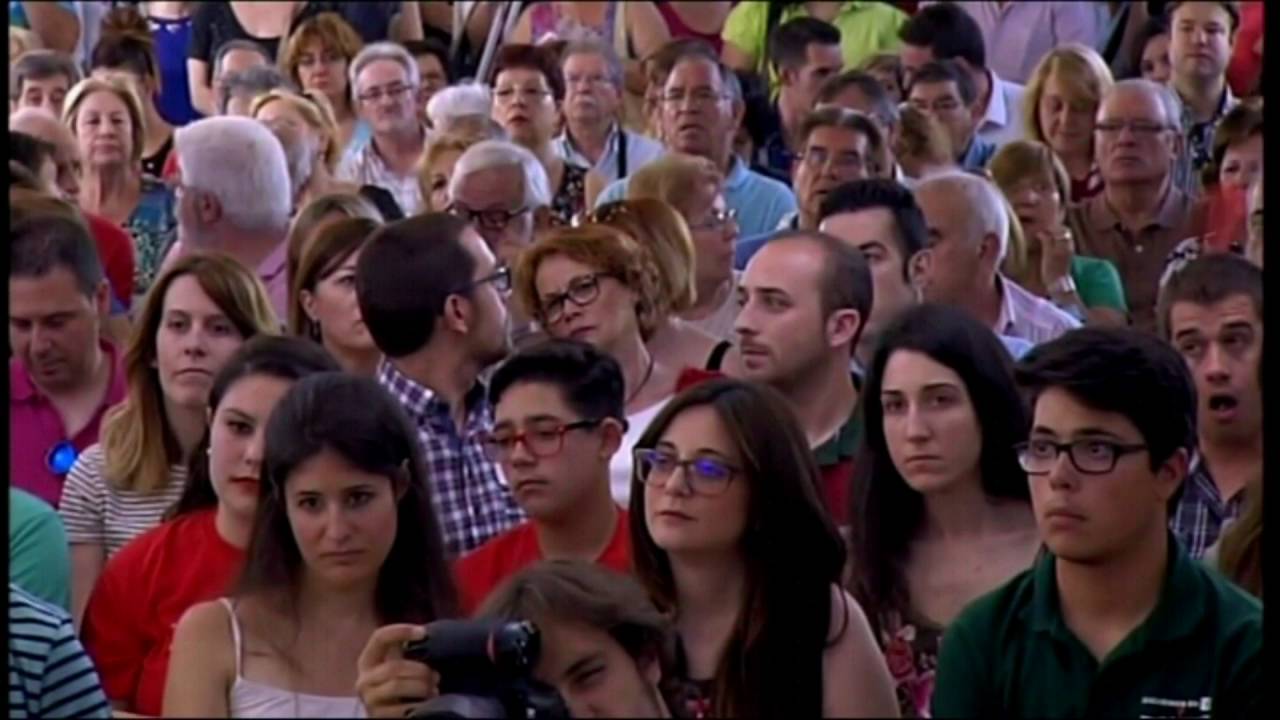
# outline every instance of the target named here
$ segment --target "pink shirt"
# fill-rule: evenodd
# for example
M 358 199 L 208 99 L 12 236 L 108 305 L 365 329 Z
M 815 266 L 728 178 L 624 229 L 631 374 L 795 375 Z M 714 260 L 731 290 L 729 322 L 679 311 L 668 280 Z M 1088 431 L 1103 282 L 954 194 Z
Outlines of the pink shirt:
M 25 367 L 17 357 L 10 358 L 10 471 L 11 485 L 35 495 L 56 508 L 59 504 L 64 478 L 50 471 L 47 462 L 48 453 L 59 442 L 70 440 L 78 453 L 97 442 L 101 420 L 105 411 L 125 398 L 126 381 L 115 350 L 109 343 L 101 342 L 101 347 L 111 368 L 111 376 L 106 394 L 89 423 L 74 437 L 68 438 L 58 411 L 31 380 Z
M 287 243 L 282 241 L 257 269 L 257 273 L 264 284 L 278 320 L 283 327 L 288 322 L 289 280 L 287 269 Z M 174 243 L 161 266 L 160 274 L 164 273 L 170 265 L 186 253 L 185 244 L 179 240 Z

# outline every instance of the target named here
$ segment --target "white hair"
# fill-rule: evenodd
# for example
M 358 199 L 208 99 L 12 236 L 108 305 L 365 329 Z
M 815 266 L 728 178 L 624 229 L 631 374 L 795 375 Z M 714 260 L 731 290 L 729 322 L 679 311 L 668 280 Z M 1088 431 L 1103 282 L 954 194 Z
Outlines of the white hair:
M 417 87 L 420 82 L 420 70 L 415 60 L 403 46 L 393 42 L 378 42 L 365 46 L 355 57 L 351 62 L 349 68 L 349 91 L 354 98 L 357 93 L 357 79 L 359 75 L 367 65 L 380 60 L 388 60 L 399 63 L 405 69 L 408 76 L 410 85 Z
M 217 116 L 202 119 L 175 130 L 174 149 L 178 156 L 183 185 L 213 194 L 219 201 L 224 216 L 236 228 L 249 231 L 267 231 L 287 227 L 292 204 L 291 184 L 285 152 L 279 140 L 265 125 L 246 117 Z
M 994 235 L 998 242 L 997 268 L 1004 260 L 1008 250 L 1010 231 L 1010 220 L 1006 204 L 1000 192 L 993 183 L 975 175 L 964 172 L 951 171 L 927 178 L 917 186 L 916 192 L 936 188 L 941 193 L 955 197 L 960 206 L 966 208 L 969 234 L 974 241 L 988 234 Z
M 479 116 L 487 118 L 491 115 L 492 99 L 488 86 L 473 83 L 445 87 L 433 95 L 427 106 L 427 114 L 434 129 L 444 127 L 452 119 L 468 116 Z
M 527 208 L 534 209 L 550 206 L 551 200 L 550 183 L 545 169 L 535 155 L 526 148 L 505 140 L 484 140 L 470 147 L 458 159 L 449 183 L 449 196 L 454 197 L 462 181 L 466 176 L 479 171 L 498 168 L 508 168 L 519 169 L 524 189 L 524 203 Z
M 1154 95 L 1160 103 L 1164 117 L 1164 121 L 1171 129 L 1179 129 L 1182 115 L 1182 103 L 1176 92 L 1168 86 L 1143 78 L 1129 78 L 1116 81 L 1109 92 L 1108 96 L 1129 90 L 1139 90 Z M 1102 103 L 1098 106 L 1100 112 Z

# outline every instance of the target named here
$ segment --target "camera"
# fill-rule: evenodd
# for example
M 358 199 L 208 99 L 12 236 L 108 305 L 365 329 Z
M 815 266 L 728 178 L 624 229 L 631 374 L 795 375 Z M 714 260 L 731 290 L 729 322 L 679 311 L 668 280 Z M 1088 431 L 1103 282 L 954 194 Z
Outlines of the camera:
M 533 679 L 532 674 L 540 653 L 540 632 L 531 621 L 442 620 L 429 625 L 426 638 L 406 644 L 403 657 L 427 664 L 440 675 L 439 696 L 427 702 L 412 717 L 488 719 L 505 719 L 568 718 L 567 707 L 554 689 Z

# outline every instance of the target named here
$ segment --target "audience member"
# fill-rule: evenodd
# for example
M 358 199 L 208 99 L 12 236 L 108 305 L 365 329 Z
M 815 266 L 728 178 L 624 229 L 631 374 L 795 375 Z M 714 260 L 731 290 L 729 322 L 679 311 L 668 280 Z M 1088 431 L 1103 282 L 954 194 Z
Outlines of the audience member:
M 901 58 L 897 53 L 882 53 L 870 57 L 860 66 L 859 70 L 853 70 L 849 72 L 863 72 L 877 80 L 880 84 L 887 98 L 895 105 L 905 100 L 905 74 Z
M 361 252 L 368 239 L 382 224 L 365 216 L 339 219 L 321 227 L 302 251 L 297 274 L 293 276 L 290 294 L 289 326 L 292 333 L 315 341 L 323 346 L 346 372 L 371 377 L 375 375 L 381 356 L 361 316 L 355 285 L 356 269 Z
M 335 364 L 320 348 L 300 339 L 263 336 L 248 341 L 218 373 L 209 392 L 208 428 L 199 446 L 191 453 L 186 487 L 164 523 L 131 541 L 107 563 L 86 608 L 80 634 L 101 675 L 106 693 L 118 710 L 157 717 L 161 713 L 173 632 L 183 614 L 194 605 L 226 594 L 244 562 L 257 509 L 263 460 L 265 426 L 273 408 L 295 381 L 309 374 L 338 370 Z
M 1029 84 L 1035 68 L 1045 56 L 1064 45 L 1075 44 L 1091 48 L 1097 46 L 1104 38 L 1107 11 L 1089 3 L 1020 3 L 1008 5 L 992 2 L 967 2 L 960 5 L 975 21 L 982 34 L 988 67 L 997 75 L 1014 83 Z M 926 7 L 935 3 L 920 3 Z
M 498 586 L 525 567 L 545 559 L 595 562 L 624 574 L 631 570 L 630 535 L 627 512 L 615 504 L 610 492 L 609 465 L 626 431 L 623 375 L 615 359 L 583 342 L 551 340 L 514 355 L 497 370 L 489 385 L 489 399 L 495 410 L 495 427 L 483 440 L 490 457 L 501 465 L 515 497 L 530 519 L 459 559 L 456 568 L 463 612 L 470 616 Z
M 545 168 L 535 155 L 520 145 L 504 140 L 486 140 L 473 144 L 458 158 L 448 182 L 449 212 L 470 223 L 504 265 L 513 267 L 521 253 L 533 242 L 535 230 L 549 226 L 551 197 L 550 186 Z
M 644 484 L 631 497 L 631 535 L 636 573 L 661 610 L 672 615 L 676 630 L 674 662 L 662 678 L 663 695 L 676 716 L 801 713 L 813 717 L 880 716 L 894 714 L 892 682 L 861 608 L 838 586 L 845 556 L 844 543 L 818 497 L 819 476 L 803 431 L 784 399 L 769 388 L 723 378 L 695 385 L 665 407 L 637 443 L 635 481 Z
M 91 53 L 89 64 L 93 77 L 106 77 L 119 76 L 131 89 L 141 104 L 143 139 L 141 150 L 143 172 L 157 178 L 162 178 L 165 163 L 172 149 L 173 127 L 159 113 L 156 101 L 160 84 L 160 69 L 152 36 L 146 20 L 135 8 L 122 7 L 111 10 L 103 20 L 101 37 Z
M 829 79 L 820 90 L 816 100 L 819 105 L 835 105 L 862 113 L 875 122 L 883 141 L 879 157 L 875 159 L 876 176 L 902 180 L 902 169 L 897 165 L 892 149 L 899 139 L 900 115 L 899 105 L 905 97 L 905 88 L 899 90 L 900 99 L 895 99 L 873 75 L 863 70 L 851 70 Z
M 1027 86 L 1024 107 L 1024 117 L 1027 139 L 1044 143 L 1050 147 L 1069 175 L 1071 193 L 1063 198 L 1075 203 L 1086 201 L 1101 192 L 1103 184 L 1097 161 L 1095 127 L 1097 111 L 1103 97 L 1109 93 L 1114 83 L 1109 69 L 1100 56 L 1090 47 L 1071 44 L 1054 48 L 1035 67 Z
M 193 105 L 206 116 L 215 115 L 215 106 L 220 108 L 223 102 L 217 89 L 228 72 L 237 72 L 253 65 L 273 65 L 279 54 L 279 44 L 287 37 L 291 26 L 306 18 L 296 13 L 300 8 L 304 14 L 316 13 L 316 8 L 242 2 L 199 5 L 192 15 L 192 34 L 187 53 L 187 70 Z
M 924 179 L 959 169 L 948 130 L 930 114 L 905 103 L 900 110 L 899 130 L 892 144 L 892 152 L 901 175 L 900 182 L 905 186 L 912 189 Z
M 11 68 L 22 55 L 32 50 L 41 49 L 43 44 L 39 36 L 27 29 L 9 25 L 9 61 Z M 12 111 L 14 102 L 11 96 L 10 105 L 10 111 Z
M 84 718 L 110 718 L 113 714 L 94 666 L 81 644 L 71 620 L 64 609 L 54 606 L 25 591 L 11 581 L 9 587 L 8 641 L 10 665 L 9 715 L 13 718 L 71 717 Z
M 201 115 L 192 104 L 187 67 L 187 50 L 193 30 L 193 14 L 195 8 L 184 2 L 152 2 L 140 8 L 144 14 L 152 37 L 157 64 L 158 88 L 155 103 L 160 114 L 164 121 L 174 126 L 181 126 L 199 119 Z
M 381 224 L 385 219 L 374 205 L 360 195 L 338 193 L 318 197 L 300 209 L 292 219 L 286 241 L 286 264 L 288 277 L 292 279 L 298 276 L 302 255 L 318 234 L 326 226 L 342 219 L 364 218 Z
M 66 96 L 72 87 L 82 79 L 81 71 L 69 56 L 54 50 L 36 49 L 24 53 L 11 65 L 10 84 L 10 98 L 15 104 L 15 110 L 26 108 L 41 108 L 56 117 L 61 117 Z
M 1177 121 L 1186 137 L 1188 158 L 1193 173 L 1198 173 L 1211 162 L 1214 129 L 1237 101 L 1225 76 L 1240 21 L 1238 2 L 1171 2 L 1165 6 L 1171 30 L 1169 48 L 1172 72 L 1169 82 L 1181 101 L 1181 113 Z
M 1237 518 L 1246 499 L 1245 487 L 1261 481 L 1263 455 L 1261 373 L 1263 337 L 1263 279 L 1261 270 L 1240 257 L 1215 253 L 1192 262 L 1173 276 L 1162 292 L 1159 314 L 1162 335 L 1185 359 L 1196 385 L 1197 450 L 1170 525 L 1189 555 L 1197 559 L 1218 539 L 1224 526 Z
M 752 258 L 737 288 L 741 310 L 734 325 L 741 359 L 741 378 L 769 385 L 783 397 L 794 414 L 820 471 L 819 497 L 837 526 L 848 526 L 849 491 L 862 422 L 857 412 L 859 392 L 849 367 L 864 324 L 872 308 L 872 279 L 866 259 L 856 249 L 816 230 L 783 231 Z
M 522 520 L 524 515 L 500 476 L 498 467 L 486 457 L 480 435 L 492 428 L 493 410 L 478 379 L 482 371 L 506 357 L 510 346 L 505 295 L 511 290 L 510 269 L 500 265 L 480 235 L 455 216 L 437 213 L 413 216 L 381 227 L 364 245 L 356 270 L 356 287 L 361 315 L 373 340 L 385 357 L 377 372 L 377 380 L 401 404 L 415 424 L 431 483 L 432 503 L 438 513 L 447 550 L 453 556 L 472 550 Z
M 361 37 L 339 14 L 325 11 L 299 24 L 289 37 L 281 55 L 280 66 L 290 81 L 302 91 L 312 91 L 326 97 L 332 110 L 335 128 L 332 137 L 334 162 L 368 142 L 371 132 L 369 123 L 359 117 L 348 76 L 349 67 L 363 47 Z
M 928 235 L 926 260 L 921 263 L 921 290 L 925 301 L 954 305 L 965 310 L 998 334 L 1011 336 L 1036 344 L 1051 340 L 1080 325 L 1079 321 L 1048 301 L 1032 294 L 1002 273 L 1001 268 L 1008 251 L 1010 218 L 999 190 L 987 180 L 966 173 L 955 173 L 927 179 L 917 187 L 915 194 L 926 221 Z
M 274 61 L 258 43 L 252 40 L 240 38 L 229 40 L 216 48 L 211 69 L 212 86 L 211 90 L 207 90 L 211 104 L 208 112 L 201 109 L 199 105 L 195 104 L 197 110 L 209 116 L 224 113 L 227 103 L 227 79 L 234 75 L 239 75 L 255 67 L 273 66 Z M 196 89 L 191 87 L 192 98 L 195 103 Z
M 973 110 L 976 97 L 974 87 L 957 61 L 936 61 L 927 63 L 914 72 L 907 88 L 909 104 L 946 130 L 952 151 L 951 160 L 968 170 L 982 169 L 998 147 L 977 133 Z
M 279 89 L 284 89 L 293 92 L 297 90 L 275 66 L 256 65 L 241 71 L 227 73 L 221 82 L 222 93 L 221 100 L 217 107 L 217 115 L 239 117 L 250 117 L 253 102 L 260 96 Z
M 400 42 L 412 56 L 419 68 L 419 75 L 421 83 L 417 97 L 419 117 L 422 122 L 427 122 L 427 108 L 431 99 L 438 93 L 450 85 L 453 80 L 449 59 L 449 48 L 434 38 L 404 41 Z
M 1246 250 L 1246 257 L 1261 268 L 1263 266 L 1264 228 L 1263 222 L 1265 197 L 1263 176 L 1259 175 L 1254 184 L 1250 189 L 1248 197 L 1248 224 Z
M 851 503 L 853 594 L 866 612 L 894 677 L 902 717 L 927 717 L 942 631 L 970 601 L 992 590 L 1030 566 L 1040 545 L 1030 506 L 1026 480 L 1012 447 L 1026 437 L 1029 424 L 1026 409 L 1015 385 L 1008 353 L 985 326 L 956 308 L 926 304 L 906 311 L 883 330 L 866 380 L 865 437 Z
M 1114 264 L 1106 259 L 1082 256 L 1075 253 L 1073 230 L 1066 226 L 1070 180 L 1064 165 L 1049 146 L 1038 141 L 1021 140 L 1008 143 L 998 151 L 989 164 L 992 179 L 1008 200 L 1015 214 L 1010 221 L 1019 225 L 1025 237 L 1025 270 L 1020 273 L 1010 273 L 1019 284 L 1035 295 L 1047 299 L 1079 320 L 1093 324 L 1123 325 L 1127 323 L 1124 288 Z
M 1035 716 L 1064 710 L 1127 715 L 1154 714 L 1180 708 L 1225 716 L 1248 716 L 1260 710 L 1263 695 L 1261 605 L 1212 571 L 1192 561 L 1167 528 L 1167 504 L 1183 482 L 1194 443 L 1195 390 L 1182 358 L 1152 335 L 1134 330 L 1086 328 L 1036 349 L 1017 368 L 1018 383 L 1032 394 L 1034 421 L 1029 441 L 1018 448 L 1020 463 L 1029 476 L 1032 504 L 1045 549 L 1030 569 L 965 609 L 943 637 L 931 710 L 936 718 L 983 714 Z
M 456 121 L 471 121 L 477 118 L 482 118 L 492 123 L 492 104 L 491 89 L 488 85 L 471 82 L 444 88 L 435 94 L 427 105 L 427 122 L 434 132 L 452 132 L 450 125 Z
M 455 120 L 449 131 L 434 130 L 426 144 L 418 171 L 418 181 L 423 202 L 418 212 L 442 212 L 447 210 L 450 204 L 449 187 L 453 173 L 462 154 L 472 146 L 482 141 L 504 139 L 505 133 L 486 116 L 468 121 Z
M 120 401 L 125 393 L 125 381 L 114 345 L 102 339 L 102 325 L 108 313 L 109 289 L 87 228 L 70 215 L 39 215 L 19 219 L 10 226 L 9 340 L 12 353 L 10 360 L 10 483 L 57 508 L 65 478 L 79 454 L 98 440 L 100 422 L 106 409 Z
M 66 534 L 58 514 L 49 504 L 30 494 L 11 485 L 9 491 L 9 579 L 10 583 L 44 602 L 55 606 L 65 612 L 70 606 L 71 563 Z
M 121 402 L 105 414 L 98 442 L 79 454 L 67 477 L 59 510 L 66 527 L 76 574 L 72 578 L 72 616 L 79 622 L 93 587 L 107 561 L 135 537 L 159 524 L 165 511 L 178 499 L 187 481 L 186 466 L 207 425 L 206 411 L 211 381 L 246 340 L 258 335 L 277 335 L 280 324 L 272 311 L 265 289 L 252 273 L 224 255 L 192 255 L 174 263 L 158 280 L 142 306 L 136 327 L 121 361 L 127 391 Z
M 663 137 L 663 91 L 675 62 L 688 54 L 700 55 L 712 61 L 718 61 L 718 57 L 710 45 L 700 38 L 672 39 L 645 57 L 641 63 L 646 82 L 643 112 L 645 123 L 643 134 L 665 144 Z M 746 77 L 755 76 L 735 70 L 735 76 Z M 740 124 L 738 131 L 745 130 Z M 749 159 L 749 154 L 743 157 Z
M 1134 47 L 1138 50 L 1138 56 L 1132 63 L 1136 71 L 1134 76 L 1149 80 L 1158 84 L 1166 85 L 1170 83 L 1172 76 L 1172 65 L 1170 57 L 1170 46 L 1171 42 L 1168 19 L 1161 14 L 1149 18 L 1141 29 Z
M 989 143 L 998 146 L 1023 136 L 1022 111 L 1024 88 L 1019 84 L 1005 79 L 988 67 L 988 57 L 980 25 L 959 5 L 954 3 L 940 3 L 919 9 L 901 29 L 899 35 L 903 44 L 901 53 L 908 92 L 914 83 L 913 77 L 929 62 L 953 60 L 958 64 L 960 73 L 969 77 L 973 99 L 965 103 L 976 135 Z M 1034 33 L 1037 38 L 1048 29 L 1037 27 Z
M 1261 601 L 1263 597 L 1263 571 L 1262 564 L 1263 486 L 1260 474 L 1247 490 L 1247 500 L 1238 519 L 1225 529 L 1218 542 L 1206 552 L 1205 559 L 1211 561 L 1220 573 Z
M 779 92 L 767 115 L 768 123 L 760 146 L 756 148 L 752 163 L 785 177 L 790 174 L 803 141 L 799 136 L 802 124 L 815 105 L 819 88 L 826 79 L 840 73 L 843 61 L 840 46 L 840 31 L 828 23 L 809 17 L 798 17 L 772 29 L 769 36 L 769 61 L 779 78 Z
M 165 717 L 213 715 L 292 717 L 359 716 L 363 709 L 354 691 L 358 656 L 374 630 L 385 623 L 423 623 L 455 615 L 457 599 L 413 426 L 397 403 L 372 380 L 335 372 L 300 379 L 281 399 L 267 424 L 254 524 L 239 582 L 230 593 L 187 609 L 175 630 L 163 706 Z
M 1155 308 L 1160 276 L 1170 251 L 1199 224 L 1199 212 L 1174 180 L 1174 167 L 1185 146 L 1178 129 L 1178 100 L 1170 89 L 1140 78 L 1119 81 L 1100 103 L 1096 127 L 1096 157 L 1105 187 L 1100 194 L 1071 210 L 1068 225 L 1079 229 L 1075 247 L 1081 254 L 1104 258 L 1116 263 L 1127 295 L 1127 303 L 1135 327 L 1149 331 L 1155 329 Z

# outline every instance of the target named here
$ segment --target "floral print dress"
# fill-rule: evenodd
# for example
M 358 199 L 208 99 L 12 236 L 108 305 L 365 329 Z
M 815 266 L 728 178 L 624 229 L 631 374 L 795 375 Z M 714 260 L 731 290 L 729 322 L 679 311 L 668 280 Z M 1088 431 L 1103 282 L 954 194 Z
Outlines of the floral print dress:
M 150 175 L 143 175 L 141 195 L 137 206 L 123 227 L 132 236 L 135 254 L 135 281 L 134 286 L 135 300 L 143 297 L 154 281 L 166 254 L 176 239 L 177 229 L 175 196 L 168 186 Z
M 909 617 L 905 619 L 896 611 L 890 611 L 881 617 L 880 644 L 884 651 L 889 669 L 895 685 L 895 689 L 901 714 L 905 718 L 931 718 L 930 703 L 935 684 L 938 655 L 943 629 L 925 621 Z

